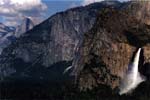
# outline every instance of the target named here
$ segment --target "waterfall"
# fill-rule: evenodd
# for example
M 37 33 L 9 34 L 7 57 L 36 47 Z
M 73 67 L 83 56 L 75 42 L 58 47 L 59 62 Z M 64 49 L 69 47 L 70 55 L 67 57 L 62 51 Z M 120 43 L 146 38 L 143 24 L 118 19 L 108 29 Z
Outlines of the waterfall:
M 141 76 L 138 70 L 139 60 L 141 49 L 140 47 L 135 55 L 133 62 L 130 64 L 129 64 L 127 72 L 123 78 L 120 85 L 120 89 L 119 93 L 120 95 L 129 93 L 130 92 L 138 86 L 141 82 L 145 81 L 145 78 Z

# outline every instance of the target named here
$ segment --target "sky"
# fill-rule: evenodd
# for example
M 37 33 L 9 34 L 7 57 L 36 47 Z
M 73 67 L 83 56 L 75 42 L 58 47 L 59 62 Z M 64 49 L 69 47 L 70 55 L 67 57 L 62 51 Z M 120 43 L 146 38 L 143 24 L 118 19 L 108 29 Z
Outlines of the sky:
M 83 6 L 87 5 L 91 3 L 103 1 L 104 0 L 0 0 L 0 22 L 8 26 L 16 26 L 20 24 L 23 19 L 27 17 L 31 19 L 36 24 L 37 24 L 48 18 L 52 15 L 58 12 L 65 11 L 67 9 L 79 6 Z M 128 1 L 126 0 L 119 0 L 122 1 Z

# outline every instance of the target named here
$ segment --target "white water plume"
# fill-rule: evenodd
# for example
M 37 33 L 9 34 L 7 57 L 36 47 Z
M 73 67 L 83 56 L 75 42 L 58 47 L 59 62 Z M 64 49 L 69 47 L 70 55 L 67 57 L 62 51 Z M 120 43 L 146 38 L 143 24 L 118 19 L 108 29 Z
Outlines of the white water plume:
M 142 48 L 139 48 L 136 54 L 132 63 L 130 64 L 129 64 L 127 72 L 125 76 L 124 76 L 120 86 L 120 90 L 119 93 L 120 95 L 129 93 L 130 92 L 138 86 L 141 82 L 145 81 L 145 78 L 141 76 L 138 70 L 139 60 L 141 49 Z
M 70 66 L 66 68 L 63 73 L 64 74 L 73 68 L 74 67 Z

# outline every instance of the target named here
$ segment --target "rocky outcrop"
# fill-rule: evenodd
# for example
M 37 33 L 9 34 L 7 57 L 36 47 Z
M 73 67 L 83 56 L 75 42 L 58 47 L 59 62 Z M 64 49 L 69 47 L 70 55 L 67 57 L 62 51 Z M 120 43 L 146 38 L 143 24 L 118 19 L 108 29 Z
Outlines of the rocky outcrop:
M 5 25 L 2 23 L 0 23 L 0 38 L 7 34 L 7 33 L 11 33 L 9 32 L 14 33 L 15 31 L 15 27 L 9 27 Z
M 143 60 L 142 64 L 139 66 L 141 71 L 143 70 L 141 70 L 145 63 L 150 63 L 149 61 L 150 57 L 149 53 L 150 33 L 149 20 L 150 22 L 149 12 L 150 4 L 149 2 L 139 1 L 135 1 L 137 2 L 132 1 L 123 6 L 119 9 L 105 8 L 102 10 L 100 12 L 96 22 L 91 30 L 84 35 L 84 40 L 82 45 L 78 51 L 78 55 L 80 55 L 74 61 L 74 70 L 73 74 L 76 75 L 78 86 L 83 90 L 92 89 L 92 88 L 100 86 L 101 84 L 109 86 L 113 89 L 118 88 L 120 80 L 128 67 L 128 65 L 132 60 L 132 56 L 134 56 L 134 52 L 136 52 L 136 49 L 140 47 L 143 48 Z M 150 73 L 148 72 L 140 72 L 142 73 Z
M 0 55 L 4 48 L 5 48 L 9 45 L 17 39 L 15 38 L 18 38 L 24 33 L 30 30 L 34 27 L 34 25 L 31 19 L 29 18 L 25 18 L 22 22 L 21 24 L 16 27 L 8 26 L 3 25 L 5 24 L 0 23 Z
M 30 72 L 31 74 L 31 70 L 38 67 L 39 68 L 47 68 L 54 64 L 61 62 L 65 62 L 63 61 L 69 62 L 73 60 L 74 54 L 77 47 L 77 45 L 83 38 L 83 34 L 88 31 L 92 27 L 95 22 L 96 16 L 98 11 L 102 8 L 110 6 L 111 7 L 119 8 L 121 4 L 121 3 L 117 2 L 113 2 L 111 3 L 107 2 L 103 2 L 101 3 L 97 3 L 93 4 L 83 7 L 79 7 L 70 9 L 64 12 L 61 12 L 54 15 L 40 24 L 36 26 L 31 30 L 24 34 L 3 51 L 1 56 L 0 57 L 0 77 L 3 78 L 6 76 L 11 76 L 15 74 L 16 73 L 25 73 L 20 75 L 17 74 L 18 77 L 23 75 L 28 76 L 40 76 L 38 75 L 29 75 Z M 67 64 L 64 68 L 64 69 L 69 66 Z M 42 71 L 38 69 L 39 73 Z M 7 75 L 3 74 L 6 73 Z
M 24 19 L 21 24 L 22 25 L 18 25 L 16 29 L 14 36 L 15 34 L 15 37 L 19 38 L 17 37 L 19 37 L 24 33 L 32 29 L 35 25 L 31 19 L 29 18 L 24 18 Z
M 15 38 L 13 35 L 15 32 L 16 28 L 15 27 L 7 26 L 2 23 L 0 23 L 0 53 L 1 55 L 2 50 L 8 46 Z

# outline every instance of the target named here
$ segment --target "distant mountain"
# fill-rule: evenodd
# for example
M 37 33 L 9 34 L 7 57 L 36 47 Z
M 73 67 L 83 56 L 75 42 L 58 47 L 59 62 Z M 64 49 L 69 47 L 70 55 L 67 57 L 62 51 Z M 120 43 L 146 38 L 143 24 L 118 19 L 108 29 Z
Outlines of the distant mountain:
M 10 27 L 3 25 L 5 24 L 0 23 L 0 38 L 7 34 L 8 33 L 14 33 L 15 31 L 15 27 Z
M 70 66 L 74 56 L 79 56 L 75 53 L 82 42 L 84 33 L 85 33 L 92 28 L 93 24 L 95 23 L 96 17 L 99 11 L 104 8 L 107 7 L 111 7 L 118 8 L 123 5 L 122 4 L 122 3 L 114 1 L 110 1 L 111 3 L 106 2 L 108 3 L 103 2 L 99 3 L 95 3 L 84 7 L 79 7 L 70 9 L 66 11 L 58 13 L 52 16 L 40 24 L 36 26 L 31 30 L 27 32 L 20 37 L 14 42 L 5 49 L 0 57 L 0 75 L 1 79 L 3 79 L 7 76 L 19 79 L 22 79 L 22 77 L 30 78 L 35 79 L 48 79 L 44 76 L 49 76 L 49 80 L 53 78 L 54 75 L 63 76 L 63 70 L 69 66 Z M 58 71 L 55 71 L 55 73 L 48 73 L 44 71 L 48 70 L 46 71 L 51 70 L 51 66 L 55 66 Z M 63 66 L 56 66 L 56 64 L 59 65 L 61 64 Z M 24 29 L 29 29 L 29 27 L 24 28 L 23 26 Z M 26 25 L 28 23 L 26 23 L 22 25 Z M 48 74 L 46 75 L 42 75 L 46 73 Z M 65 64 L 65 63 L 69 63 L 70 64 Z M 60 80 L 58 79 L 53 79 L 56 80 Z
M 6 26 L 4 24 L 0 23 L 0 54 L 4 48 L 5 48 L 14 41 L 17 39 L 15 38 L 18 38 L 24 33 L 28 31 L 34 27 L 34 25 L 31 19 L 29 18 L 25 18 L 21 23 L 21 24 L 16 27 Z
M 30 30 L 31 29 L 35 26 L 33 22 L 30 18 L 24 18 L 24 19 L 21 24 L 22 25 L 17 26 L 16 28 L 15 35 L 16 37 L 20 37 L 22 34 Z
M 0 23 L 0 54 L 4 48 L 8 46 L 11 42 L 11 40 L 12 42 L 14 38 L 13 34 L 14 35 L 16 28 L 14 27 L 10 27 L 3 25 L 5 24 Z

